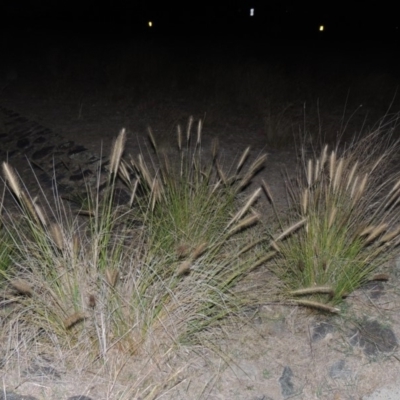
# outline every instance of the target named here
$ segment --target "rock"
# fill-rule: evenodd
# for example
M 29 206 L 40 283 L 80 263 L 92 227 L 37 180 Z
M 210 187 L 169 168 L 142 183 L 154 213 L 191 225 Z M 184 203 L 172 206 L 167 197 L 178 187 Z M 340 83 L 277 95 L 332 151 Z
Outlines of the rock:
M 345 379 L 351 377 L 351 370 L 346 368 L 346 365 L 345 360 L 342 359 L 337 361 L 330 367 L 329 374 L 329 376 L 333 379 Z
M 361 347 L 367 356 L 376 356 L 380 353 L 388 353 L 394 351 L 397 347 L 398 344 L 397 339 L 393 331 L 389 327 L 381 325 L 378 321 L 364 319 L 359 325 L 359 326 L 351 331 L 349 336 L 351 345 Z
M 319 341 L 326 337 L 327 334 L 333 332 L 334 328 L 334 326 L 328 322 L 324 321 L 320 321 L 322 322 L 316 322 L 314 326 L 313 327 L 311 341 L 315 342 Z
M 5 391 L 7 392 L 0 391 L 0 400 L 38 400 L 37 398 L 32 396 L 26 395 L 21 395 L 11 392 Z
M 291 381 L 292 376 L 293 378 L 293 373 L 290 367 L 289 366 L 285 366 L 282 374 L 280 378 L 279 377 L 279 381 L 281 388 L 281 392 L 284 398 L 285 399 L 289 397 L 294 394 L 294 385 Z
M 50 366 L 41 365 L 33 363 L 28 369 L 27 369 L 23 371 L 23 375 L 32 377 L 36 377 L 54 379 L 59 379 L 61 378 L 61 374 L 54 368 Z

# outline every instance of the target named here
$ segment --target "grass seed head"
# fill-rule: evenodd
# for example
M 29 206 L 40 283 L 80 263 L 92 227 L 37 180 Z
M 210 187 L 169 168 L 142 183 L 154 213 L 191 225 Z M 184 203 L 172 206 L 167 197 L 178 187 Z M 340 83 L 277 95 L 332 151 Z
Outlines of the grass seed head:
M 64 240 L 61 228 L 59 224 L 57 223 L 52 223 L 50 226 L 50 233 L 53 240 L 55 244 L 59 250 L 63 250 L 64 248 Z
M 191 142 L 190 141 L 191 130 L 193 122 L 193 116 L 190 116 L 188 121 L 186 137 L 187 143 Z
M 15 291 L 20 294 L 23 295 L 30 297 L 33 295 L 33 291 L 30 285 L 26 280 L 22 279 L 15 279 L 10 282 L 10 284 Z
M 63 324 L 66 330 L 68 330 L 70 329 L 77 324 L 84 321 L 83 320 L 87 317 L 86 316 L 84 313 L 80 312 L 75 312 L 63 320 Z
M 237 174 L 240 171 L 243 165 L 247 159 L 250 152 L 250 146 L 248 146 L 242 154 L 237 165 L 236 172 Z
M 117 282 L 118 278 L 118 271 L 114 269 L 112 270 L 108 268 L 105 271 L 105 275 L 107 283 L 113 288 L 114 288 Z
M 21 198 L 21 194 L 22 192 L 18 177 L 17 176 L 14 169 L 6 162 L 3 162 L 3 172 L 8 183 L 11 189 L 15 196 L 19 199 Z
M 326 294 L 330 296 L 330 297 L 334 297 L 334 291 L 332 287 L 326 286 L 313 286 L 313 287 L 298 289 L 290 292 L 291 297 L 292 296 L 300 296 L 316 294 Z
M 204 243 L 199 244 L 194 250 L 191 256 L 192 261 L 193 260 L 197 260 L 204 252 L 207 248 L 208 245 L 207 242 L 202 242 Z
M 333 150 L 329 159 L 329 177 L 331 182 L 333 181 L 336 165 L 336 152 L 334 151 Z
M 110 160 L 110 173 L 115 175 L 118 173 L 120 161 L 125 147 L 126 139 L 126 131 L 124 127 L 120 132 L 118 136 L 114 141 L 112 148 Z
M 337 308 L 326 304 L 315 301 L 302 299 L 297 299 L 292 301 L 296 304 L 306 307 L 317 309 L 324 312 L 335 313 L 339 313 L 340 311 L 341 310 Z
M 190 269 L 192 265 L 192 260 L 184 260 L 179 266 L 177 270 L 177 275 L 179 276 L 187 274 L 190 272 Z
M 88 297 L 88 307 L 93 308 L 95 308 L 96 304 L 96 296 L 94 294 L 90 294 Z

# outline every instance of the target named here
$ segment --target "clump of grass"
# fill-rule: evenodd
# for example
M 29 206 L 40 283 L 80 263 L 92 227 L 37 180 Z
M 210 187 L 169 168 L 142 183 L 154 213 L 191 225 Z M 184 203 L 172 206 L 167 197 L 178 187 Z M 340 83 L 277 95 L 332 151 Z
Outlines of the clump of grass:
M 208 246 L 213 245 L 230 230 L 241 220 L 258 196 L 259 190 L 242 214 L 232 218 L 237 202 L 237 198 L 253 177 L 263 165 L 266 156 L 259 156 L 246 171 L 242 171 L 249 154 L 250 147 L 244 151 L 233 171 L 225 171 L 218 157 L 218 141 L 213 142 L 210 156 L 206 159 L 203 155 L 204 151 L 201 146 L 201 120 L 197 128 L 197 133 L 194 138 L 191 131 L 193 123 L 190 119 L 185 136 L 178 126 L 177 148 L 178 154 L 171 157 L 159 148 L 150 130 L 149 133 L 150 139 L 156 155 L 147 163 L 142 154 L 135 159 L 131 157 L 129 163 L 125 163 L 121 174 L 134 194 L 139 187 L 144 195 L 138 200 L 141 216 L 151 230 L 152 248 L 157 249 L 162 248 L 169 253 L 173 250 L 179 257 L 183 257 L 204 243 Z M 255 222 L 257 217 L 253 215 L 251 219 Z M 131 176 L 136 177 L 133 182 Z
M 260 193 L 260 188 L 249 195 L 238 210 L 238 197 L 264 163 L 265 156 L 258 157 L 246 170 L 244 166 L 249 154 L 249 149 L 245 150 L 235 166 L 229 171 L 225 171 L 218 158 L 217 142 L 213 143 L 211 154 L 208 159 L 204 158 L 201 143 L 201 122 L 199 122 L 196 135 L 192 135 L 192 120 L 190 120 L 185 135 L 178 126 L 177 142 L 178 156 L 171 157 L 165 152 L 159 150 L 150 130 L 149 135 L 156 156 L 146 162 L 141 153 L 136 159 L 131 157 L 129 163 L 125 162 L 119 172 L 134 194 L 139 190 L 142 194 L 137 198 L 135 218 L 143 222 L 146 254 L 143 260 L 148 265 L 140 270 L 146 276 L 137 288 L 139 292 L 138 300 L 159 298 L 158 305 L 151 314 L 152 319 L 157 320 L 168 317 L 171 332 L 182 331 L 178 335 L 185 340 L 237 309 L 246 299 L 237 299 L 232 291 L 236 283 L 245 277 L 254 268 L 262 262 L 263 257 L 255 251 L 256 246 L 248 246 L 253 239 L 247 230 L 258 222 L 258 216 L 252 208 Z
M 284 232 L 274 238 L 273 244 L 277 254 L 273 268 L 285 286 L 285 295 L 297 303 L 325 311 L 338 312 L 337 306 L 344 298 L 369 280 L 379 271 L 393 254 L 400 241 L 400 227 L 396 212 L 396 208 L 400 199 L 400 182 L 398 175 L 387 174 L 390 157 L 393 153 L 393 149 L 379 145 L 379 133 L 376 132 L 341 153 L 337 149 L 329 152 L 328 147 L 324 147 L 319 157 L 307 160 L 305 164 L 305 178 L 300 177 L 296 186 L 290 188 L 294 207 L 292 217 L 301 221 L 289 232 Z
M 9 316 L 19 323 L 36 326 L 63 349 L 84 349 L 89 361 L 99 357 L 105 360 L 112 349 L 127 354 L 155 354 L 178 344 L 197 341 L 200 333 L 251 301 L 234 290 L 236 286 L 255 268 L 270 258 L 272 254 L 263 254 L 260 245 L 263 241 L 250 232 L 259 220 L 253 206 L 261 192 L 259 188 L 247 197 L 237 198 L 263 164 L 265 156 L 258 157 L 246 170 L 245 165 L 249 152 L 247 148 L 230 173 L 220 164 L 215 146 L 210 160 L 204 161 L 201 148 L 201 122 L 193 143 L 190 122 L 184 140 L 179 129 L 177 162 L 160 152 L 151 136 L 156 156 L 147 162 L 142 154 L 127 161 L 122 159 L 125 141 L 125 130 L 121 131 L 112 149 L 106 186 L 103 192 L 88 190 L 86 208 L 74 216 L 57 195 L 54 206 L 47 202 L 44 207 L 26 191 L 16 173 L 9 164 L 3 163 L 3 173 L 19 207 L 20 216 L 8 215 L 6 229 L 13 243 L 12 266 L 5 274 L 6 284 L 1 289 L 15 305 Z M 131 202 L 120 207 L 114 203 L 118 176 L 131 188 Z

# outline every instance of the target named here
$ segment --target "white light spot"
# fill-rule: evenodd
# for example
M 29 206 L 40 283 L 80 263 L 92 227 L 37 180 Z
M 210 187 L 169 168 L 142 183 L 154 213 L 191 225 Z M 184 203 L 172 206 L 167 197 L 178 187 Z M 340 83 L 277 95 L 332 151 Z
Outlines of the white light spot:
M 325 30 L 325 29 L 324 25 L 320 25 L 319 27 L 319 31 L 321 31 L 321 32 Z
M 149 21 L 148 24 L 149 27 L 152 27 L 153 25 L 152 21 Z
M 254 8 L 251 8 L 250 11 L 250 16 L 253 17 L 254 15 Z

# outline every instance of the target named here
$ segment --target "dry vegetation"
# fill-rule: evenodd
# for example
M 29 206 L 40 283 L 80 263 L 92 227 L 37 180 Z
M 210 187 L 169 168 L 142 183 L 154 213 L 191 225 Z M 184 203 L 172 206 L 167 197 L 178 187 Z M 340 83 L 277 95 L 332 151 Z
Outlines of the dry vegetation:
M 246 131 L 259 130 L 261 145 L 286 146 L 298 130 L 319 148 L 314 157 L 302 159 L 297 181 L 288 189 L 289 214 L 276 211 L 275 220 L 266 220 L 261 214 L 273 199 L 267 182 L 250 192 L 244 190 L 266 161 L 263 155 L 250 164 L 247 148 L 234 166 L 221 162 L 216 141 L 209 153 L 202 146 L 201 122 L 194 134 L 191 120 L 186 131 L 178 130 L 177 145 L 160 146 L 149 132 L 153 152 L 122 157 L 127 134 L 122 130 L 112 149 L 106 188 L 87 187 L 77 214 L 54 190 L 54 199 L 31 197 L 11 164 L 3 163 L 3 174 L 9 188 L 3 195 L 13 197 L 19 212 L 2 208 L 0 232 L 1 314 L 2 363 L 9 370 L 21 371 L 24 365 L 44 354 L 58 359 L 65 370 L 75 370 L 82 378 L 93 372 L 106 385 L 103 398 L 123 400 L 168 397 L 169 390 L 189 376 L 196 376 L 206 349 L 213 351 L 229 365 L 232 359 L 219 351 L 218 340 L 225 335 L 224 323 L 232 324 L 259 304 L 279 303 L 311 307 L 322 313 L 342 313 L 346 297 L 370 279 L 387 279 L 387 259 L 396 255 L 400 234 L 398 217 L 399 175 L 388 168 L 399 148 L 385 137 L 394 130 L 391 125 L 380 126 L 362 140 L 368 125 L 347 149 L 335 140 L 343 134 L 352 134 L 353 118 L 347 118 L 342 106 L 349 86 L 352 90 L 347 108 L 353 111 L 362 103 L 365 110 L 383 114 L 394 87 L 386 74 L 362 72 L 357 62 L 352 65 L 328 58 L 319 65 L 307 61 L 302 67 L 295 63 L 308 54 L 292 54 L 292 61 L 280 64 L 266 61 L 268 57 L 242 62 L 245 55 L 217 49 L 218 57 L 203 54 L 196 44 L 190 49 L 174 48 L 139 42 L 132 45 L 88 50 L 81 42 L 66 50 L 56 49 L 33 59 L 26 74 L 2 90 L 2 96 L 15 87 L 24 99 L 36 95 L 26 109 L 16 100 L 17 110 L 28 114 L 38 103 L 45 110 L 65 110 L 65 124 L 100 120 L 99 102 L 105 118 L 113 119 L 117 111 L 130 116 L 151 115 L 163 120 L 163 126 L 173 124 L 194 109 L 179 109 L 182 104 L 201 110 L 208 127 L 234 114 L 231 125 L 244 124 Z M 122 182 L 132 194 L 127 204 L 118 205 L 116 189 Z M 205 387 L 196 396 L 207 398 L 210 389 Z M 346 80 L 339 76 L 340 67 L 346 70 Z M 188 384 L 186 398 L 195 398 Z M 92 386 L 90 377 L 84 384 Z
M 26 191 L 12 166 L 3 162 L 3 174 L 19 209 L 19 215 L 3 210 L 1 233 L 1 284 L 3 309 L 2 326 L 3 336 L 11 337 L 20 331 L 15 344 L 8 349 L 7 362 L 11 369 L 17 361 L 15 353 L 20 346 L 31 349 L 45 348 L 65 355 L 66 368 L 71 358 L 83 353 L 82 371 L 96 366 L 112 380 L 109 397 L 116 396 L 112 389 L 125 375 L 129 360 L 141 360 L 143 376 L 137 376 L 134 383 L 126 383 L 118 398 L 154 398 L 174 384 L 183 370 L 172 368 L 161 375 L 158 367 L 183 349 L 213 345 L 207 337 L 223 320 L 235 318 L 245 308 L 264 303 L 281 301 L 313 307 L 325 312 L 340 312 L 340 305 L 345 297 L 370 279 L 385 279 L 382 270 L 385 260 L 395 253 L 400 237 L 400 231 L 396 212 L 400 194 L 398 174 L 389 174 L 388 165 L 395 152 L 389 141 L 378 146 L 384 132 L 380 130 L 344 149 L 323 147 L 320 155 L 305 162 L 296 185 L 291 187 L 291 210 L 288 217 L 276 214 L 280 227 L 273 232 L 274 222 L 261 221 L 259 213 L 261 188 L 244 195 L 243 191 L 266 160 L 262 155 L 246 168 L 249 149 L 244 151 L 237 164 L 229 167 L 220 163 L 215 141 L 209 159 L 203 156 L 201 144 L 201 121 L 194 136 L 190 119 L 186 133 L 178 129 L 177 156 L 171 157 L 159 149 L 150 131 L 154 154 L 150 156 L 142 154 L 122 159 L 127 134 L 123 129 L 112 147 L 107 185 L 102 191 L 87 187 L 86 199 L 77 215 L 56 195 L 54 205 L 41 203 Z M 116 183 L 120 179 L 132 193 L 129 203 L 121 206 L 114 203 Z M 268 185 L 264 182 L 264 190 L 271 201 Z M 252 281 L 252 272 L 258 272 L 256 282 Z M 273 272 L 279 280 L 270 279 Z

